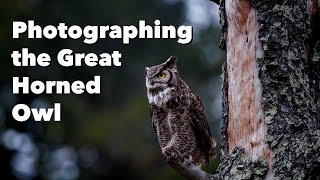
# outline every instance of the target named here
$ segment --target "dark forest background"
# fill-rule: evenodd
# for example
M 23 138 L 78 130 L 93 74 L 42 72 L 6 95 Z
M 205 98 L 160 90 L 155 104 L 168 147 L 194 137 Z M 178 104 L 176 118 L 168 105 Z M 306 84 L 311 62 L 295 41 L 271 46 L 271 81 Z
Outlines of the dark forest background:
M 154 132 L 151 125 L 145 86 L 144 67 L 161 63 L 173 54 L 179 57 L 178 66 L 180 74 L 193 90 L 198 93 L 204 103 L 213 135 L 219 140 L 221 112 L 221 103 L 220 82 L 221 66 L 225 55 L 219 50 L 218 46 L 221 35 L 218 19 L 217 6 L 208 0 L 128 0 L 122 1 L 112 0 L 108 1 L 96 0 L 92 1 L 78 0 L 12 0 L 0 2 L 0 64 L 0 179 L 48 179 L 52 180 L 91 179 L 182 179 L 164 161 Z M 121 40 L 100 39 L 94 45 L 87 45 L 80 40 L 44 39 L 30 39 L 24 38 L 12 39 L 12 20 L 22 21 L 33 20 L 43 27 L 50 24 L 56 25 L 60 22 L 65 22 L 67 26 L 78 25 L 83 27 L 87 25 L 137 25 L 139 20 L 145 19 L 147 24 L 153 25 L 155 19 L 161 20 L 161 25 L 173 25 L 177 27 L 183 24 L 194 26 L 194 35 L 193 42 L 188 45 L 181 45 L 173 39 L 167 40 L 136 39 L 131 41 L 130 45 L 123 45 Z M 35 80 L 81 80 L 85 82 L 93 79 L 94 75 L 101 75 L 101 95 L 12 95 L 12 76 L 28 76 Z M 76 52 L 93 52 L 97 54 L 119 50 L 123 54 L 122 67 L 72 67 L 66 68 L 59 65 L 54 58 L 59 51 L 66 48 L 72 49 Z M 31 107 L 52 107 L 54 102 L 60 102 L 62 110 L 62 122 L 36 122 L 31 118 L 27 121 L 22 123 L 14 120 L 11 115 L 12 107 L 19 103 L 27 104 Z M 48 53 L 52 59 L 51 65 L 45 68 L 35 67 L 13 67 L 10 55 L 13 50 L 20 50 L 25 47 L 29 48 L 29 52 L 37 54 L 44 52 Z M 211 162 L 207 171 L 213 172 L 217 166 L 217 160 Z

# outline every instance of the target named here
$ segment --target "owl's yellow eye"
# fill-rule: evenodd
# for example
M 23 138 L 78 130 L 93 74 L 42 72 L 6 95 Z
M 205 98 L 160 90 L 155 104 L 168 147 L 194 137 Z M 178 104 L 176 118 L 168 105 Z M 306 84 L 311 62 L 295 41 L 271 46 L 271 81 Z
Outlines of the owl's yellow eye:
M 166 76 L 164 73 L 159 73 L 158 76 L 158 78 L 162 79 L 163 78 Z

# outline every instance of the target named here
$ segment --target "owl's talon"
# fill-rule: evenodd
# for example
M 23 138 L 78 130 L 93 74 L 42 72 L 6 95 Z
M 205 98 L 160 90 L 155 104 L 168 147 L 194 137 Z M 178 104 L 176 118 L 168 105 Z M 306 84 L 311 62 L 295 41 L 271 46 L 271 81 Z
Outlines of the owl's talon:
M 191 155 L 189 155 L 188 158 L 185 158 L 184 161 L 185 164 L 190 165 L 192 162 L 193 164 L 193 159 Z
M 163 148 L 162 153 L 165 158 L 169 161 L 173 160 L 180 159 L 182 160 L 183 158 L 183 156 L 178 149 L 172 146 L 168 147 L 170 146 L 167 146 Z

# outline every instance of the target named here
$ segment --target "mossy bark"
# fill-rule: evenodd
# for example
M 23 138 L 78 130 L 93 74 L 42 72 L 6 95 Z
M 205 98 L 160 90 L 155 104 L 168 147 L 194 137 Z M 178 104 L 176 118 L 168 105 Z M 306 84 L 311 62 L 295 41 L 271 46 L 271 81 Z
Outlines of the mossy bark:
M 320 178 L 320 76 L 320 72 L 319 11 L 312 11 L 313 4 L 319 7 L 319 1 L 312 1 L 308 2 L 304 0 L 288 1 L 265 1 L 251 0 L 250 5 L 255 11 L 259 29 L 251 29 L 256 32 L 264 55 L 255 59 L 258 69 L 258 76 L 261 83 L 262 97 L 260 102 L 263 114 L 263 121 L 266 126 L 266 131 L 263 137 L 272 154 L 270 163 L 262 156 L 257 159 L 252 158 L 239 143 L 234 149 L 230 149 L 228 135 L 228 121 L 236 121 L 236 119 L 230 119 L 230 102 L 228 92 L 231 84 L 227 68 L 229 61 L 224 67 L 222 92 L 223 90 L 223 111 L 222 144 L 220 152 L 220 162 L 217 173 L 215 179 L 313 179 Z M 227 15 L 225 5 L 227 0 L 220 0 L 220 15 L 223 34 L 221 45 L 229 53 L 233 49 L 228 49 L 225 44 L 233 41 L 225 38 L 228 32 Z M 238 3 L 244 3 L 246 0 L 238 0 Z M 241 112 L 245 114 L 249 112 Z

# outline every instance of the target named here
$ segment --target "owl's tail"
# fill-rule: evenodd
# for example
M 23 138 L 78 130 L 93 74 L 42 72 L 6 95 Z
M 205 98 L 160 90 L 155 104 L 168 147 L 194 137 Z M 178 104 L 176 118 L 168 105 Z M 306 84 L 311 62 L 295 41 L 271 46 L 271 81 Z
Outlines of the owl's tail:
M 209 157 L 210 159 L 214 159 L 216 156 L 216 151 L 215 150 L 216 146 L 216 142 L 214 138 L 211 138 L 211 148 L 209 152 Z

